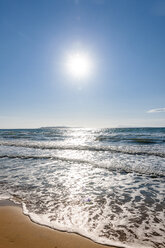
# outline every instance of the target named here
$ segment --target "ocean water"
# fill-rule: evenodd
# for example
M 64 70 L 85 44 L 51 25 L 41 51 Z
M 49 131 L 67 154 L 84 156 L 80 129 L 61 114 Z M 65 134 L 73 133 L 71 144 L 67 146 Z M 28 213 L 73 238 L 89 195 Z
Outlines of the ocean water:
M 90 238 L 97 242 L 112 245 L 119 245 L 123 247 L 139 248 L 161 248 L 165 247 L 165 128 L 129 128 L 107 129 L 95 129 L 73 128 L 58 127 L 54 128 L 48 128 L 17 130 L 0 130 L 0 199 L 9 199 L 22 204 L 24 213 L 30 216 L 33 221 L 53 228 L 70 232 L 74 232 Z

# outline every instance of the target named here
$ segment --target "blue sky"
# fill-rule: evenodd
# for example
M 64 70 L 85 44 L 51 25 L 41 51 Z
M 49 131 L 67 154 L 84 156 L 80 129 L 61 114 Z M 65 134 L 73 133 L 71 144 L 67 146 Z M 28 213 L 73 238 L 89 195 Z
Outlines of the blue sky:
M 28 0 L 0 0 L 0 128 L 30 128 L 44 126 L 55 126 L 59 125 L 93 127 L 144 126 L 165 126 L 165 15 L 165 1 L 155 0 Z M 65 65 L 66 61 L 66 55 L 73 51 L 84 52 L 90 56 L 93 64 L 93 70 L 91 76 L 84 79 L 77 80 L 67 74 Z

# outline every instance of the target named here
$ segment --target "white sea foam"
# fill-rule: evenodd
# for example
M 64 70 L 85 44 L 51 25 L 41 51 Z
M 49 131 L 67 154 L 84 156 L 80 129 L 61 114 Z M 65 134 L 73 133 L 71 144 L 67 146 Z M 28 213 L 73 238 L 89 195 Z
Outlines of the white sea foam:
M 6 193 L 0 193 L 0 200 L 7 200 L 11 198 L 10 194 Z
M 14 140 L 10 138 L 11 133 L 5 134 L 9 138 L 0 138 L 0 160 L 1 172 L 0 176 L 1 184 L 0 192 L 3 196 L 23 204 L 23 210 L 26 215 L 29 215 L 32 220 L 40 224 L 56 229 L 79 233 L 101 243 L 129 247 L 141 247 L 163 248 L 165 244 L 164 231 L 165 233 L 164 214 L 165 201 L 164 203 L 165 187 L 164 180 L 165 170 L 164 145 L 162 137 L 159 133 L 152 135 L 149 139 L 148 130 L 141 134 L 139 130 L 131 131 L 121 130 L 122 135 L 119 135 L 119 131 L 103 130 L 65 129 L 52 130 L 47 129 L 38 131 L 13 131 Z M 128 143 L 134 139 L 141 144 Z M 151 141 L 154 140 L 155 143 L 147 144 Z M 142 135 L 143 139 L 139 138 L 138 135 Z M 114 133 L 118 132 L 118 136 Z M 114 144 L 111 142 L 118 142 Z

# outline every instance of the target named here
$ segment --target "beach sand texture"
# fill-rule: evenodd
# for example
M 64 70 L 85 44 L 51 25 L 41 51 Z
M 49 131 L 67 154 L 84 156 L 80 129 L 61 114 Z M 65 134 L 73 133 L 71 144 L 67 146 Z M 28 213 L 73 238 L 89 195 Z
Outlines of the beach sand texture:
M 23 215 L 22 211 L 20 207 L 10 206 L 0 206 L 0 248 L 103 248 L 111 246 L 106 246 L 95 243 L 90 240 L 80 236 L 80 235 L 57 231 L 46 227 L 41 226 L 32 222 L 27 216 Z

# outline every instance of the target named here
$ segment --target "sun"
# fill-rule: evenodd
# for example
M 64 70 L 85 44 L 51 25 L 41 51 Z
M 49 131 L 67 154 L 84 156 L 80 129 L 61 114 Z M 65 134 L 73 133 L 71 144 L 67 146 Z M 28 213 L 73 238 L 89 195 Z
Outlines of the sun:
M 67 64 L 67 69 L 68 73 L 74 77 L 74 78 L 79 79 L 89 76 L 89 75 L 91 72 L 91 61 L 88 55 L 84 53 L 80 52 L 76 52 L 74 53 L 73 53 L 68 56 L 66 66 Z

